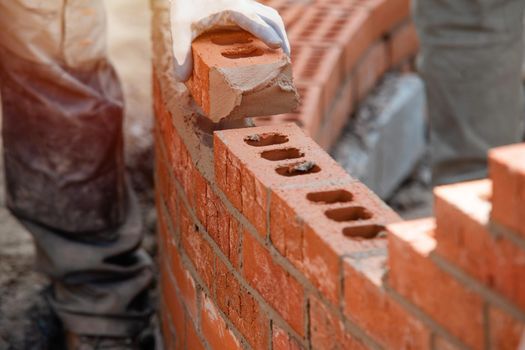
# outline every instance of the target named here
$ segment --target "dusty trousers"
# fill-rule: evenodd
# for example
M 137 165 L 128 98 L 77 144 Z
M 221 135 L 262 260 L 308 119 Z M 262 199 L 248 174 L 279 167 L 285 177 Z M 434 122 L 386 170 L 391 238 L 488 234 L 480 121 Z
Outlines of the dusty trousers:
M 525 114 L 521 70 L 523 59 L 523 21 L 525 2 L 521 0 L 413 0 L 413 13 L 421 43 L 421 50 L 418 65 L 426 85 L 430 123 L 431 154 L 434 185 L 484 177 L 487 171 L 486 161 L 488 149 L 501 145 L 521 142 L 523 135 Z
M 123 157 L 123 99 L 119 81 L 107 57 L 106 50 L 104 5 L 101 0 L 72 1 L 62 0 L 0 0 L 0 85 L 3 119 L 3 136 L 6 179 L 7 205 L 33 235 L 37 252 L 36 267 L 51 278 L 53 286 L 49 300 L 66 329 L 79 334 L 121 336 L 133 335 L 147 324 L 152 311 L 146 296 L 153 280 L 151 259 L 140 247 L 142 236 L 141 216 L 137 201 L 126 180 Z

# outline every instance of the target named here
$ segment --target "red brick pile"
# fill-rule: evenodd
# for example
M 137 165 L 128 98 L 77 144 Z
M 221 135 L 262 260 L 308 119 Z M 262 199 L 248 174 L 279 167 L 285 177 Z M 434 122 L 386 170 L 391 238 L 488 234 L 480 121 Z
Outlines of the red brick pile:
M 265 0 L 264 2 L 280 11 L 286 26 L 292 48 L 292 59 L 294 78 L 302 99 L 302 103 L 297 112 L 255 119 L 256 125 L 273 125 L 285 122 L 295 122 L 325 149 L 329 149 L 337 139 L 349 116 L 359 102 L 363 100 L 387 70 L 394 69 L 411 69 L 413 59 L 418 50 L 418 41 L 414 27 L 410 20 L 409 0 Z

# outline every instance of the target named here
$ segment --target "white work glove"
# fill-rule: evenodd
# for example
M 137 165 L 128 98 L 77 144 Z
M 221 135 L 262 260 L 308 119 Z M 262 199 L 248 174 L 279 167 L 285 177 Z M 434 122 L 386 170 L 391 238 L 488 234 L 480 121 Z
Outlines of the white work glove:
M 286 54 L 290 55 L 290 47 L 282 19 L 276 10 L 252 0 L 170 0 L 171 26 L 174 59 L 174 73 L 177 80 L 182 82 L 188 80 L 192 73 L 193 63 L 191 44 L 196 37 L 212 29 L 237 26 L 251 33 L 273 49 L 281 47 Z

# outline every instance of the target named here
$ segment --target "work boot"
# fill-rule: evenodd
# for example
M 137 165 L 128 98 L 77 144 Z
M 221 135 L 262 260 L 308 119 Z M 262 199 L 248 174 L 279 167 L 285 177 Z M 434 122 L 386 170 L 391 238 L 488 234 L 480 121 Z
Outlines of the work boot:
M 139 350 L 140 348 L 138 341 L 130 337 L 119 337 L 121 338 L 113 337 L 91 336 L 80 335 L 69 332 L 66 335 L 66 349 L 69 350 Z

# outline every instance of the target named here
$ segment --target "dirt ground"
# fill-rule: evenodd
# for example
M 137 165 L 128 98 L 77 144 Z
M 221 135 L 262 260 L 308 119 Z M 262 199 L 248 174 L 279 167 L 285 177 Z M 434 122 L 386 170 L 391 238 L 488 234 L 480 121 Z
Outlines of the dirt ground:
M 105 2 L 108 7 L 109 41 L 110 54 L 123 83 L 127 107 L 125 127 L 126 143 L 126 160 L 133 183 L 141 198 L 143 214 L 148 230 L 145 242 L 147 250 L 154 251 L 154 243 L 155 215 L 153 205 L 152 183 L 153 159 L 151 130 L 152 119 L 150 81 L 151 75 L 149 34 L 150 20 L 147 0 L 113 0 Z M 58 323 L 49 310 L 42 296 L 48 280 L 32 270 L 34 252 L 31 237 L 8 212 L 3 205 L 5 197 L 3 172 L 0 170 L 0 350 L 37 349 L 60 349 L 61 345 L 58 337 L 60 330 Z M 406 205 L 410 210 L 410 218 L 428 212 L 428 188 L 418 180 L 420 176 L 415 172 L 414 179 L 407 182 L 398 196 L 399 200 L 392 203 L 402 211 Z

